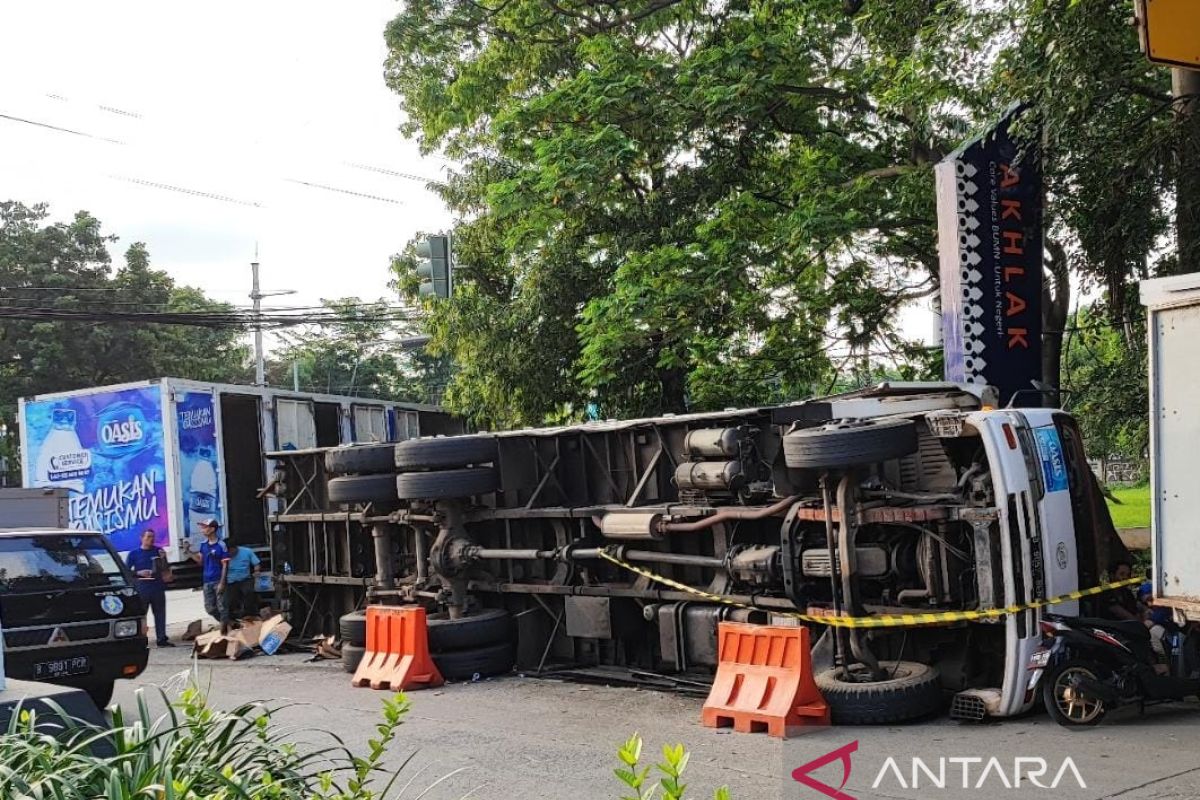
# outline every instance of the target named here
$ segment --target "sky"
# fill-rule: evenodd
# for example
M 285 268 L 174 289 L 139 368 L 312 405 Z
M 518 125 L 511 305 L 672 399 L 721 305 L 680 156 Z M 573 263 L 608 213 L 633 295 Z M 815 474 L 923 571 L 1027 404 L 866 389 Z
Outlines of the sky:
M 116 264 L 133 241 L 146 242 L 154 266 L 224 302 L 249 304 L 250 263 L 258 252 L 264 290 L 295 289 L 296 295 L 266 300 L 265 305 L 312 305 L 327 297 L 396 298 L 387 290 L 389 258 L 418 232 L 448 228 L 452 217 L 423 181 L 386 174 L 386 170 L 434 180 L 445 175 L 445 161 L 425 156 L 397 130 L 403 118 L 398 98 L 383 84 L 384 26 L 400 10 L 397 0 L 204 2 L 41 0 L 0 4 L 0 114 L 0 121 L 0 199 L 48 203 L 54 219 L 68 219 L 79 209 L 87 210 L 120 240 L 109 248 Z M 40 123 L 77 132 L 67 133 L 29 123 Z

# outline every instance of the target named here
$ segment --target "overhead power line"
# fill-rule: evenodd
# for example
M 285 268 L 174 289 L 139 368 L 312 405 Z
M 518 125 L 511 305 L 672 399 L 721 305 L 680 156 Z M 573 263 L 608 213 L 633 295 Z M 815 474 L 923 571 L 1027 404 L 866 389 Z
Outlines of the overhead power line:
M 121 145 L 125 145 L 127 142 L 86 132 L 58 126 L 52 124 L 11 115 L 0 112 L 0 119 L 4 119 L 12 122 L 19 123 L 90 139 Z
M 143 186 L 165 190 L 242 206 L 258 208 L 264 208 L 262 204 L 255 201 L 249 201 L 205 191 L 192 189 L 125 176 L 115 175 L 108 175 L 112 179 Z

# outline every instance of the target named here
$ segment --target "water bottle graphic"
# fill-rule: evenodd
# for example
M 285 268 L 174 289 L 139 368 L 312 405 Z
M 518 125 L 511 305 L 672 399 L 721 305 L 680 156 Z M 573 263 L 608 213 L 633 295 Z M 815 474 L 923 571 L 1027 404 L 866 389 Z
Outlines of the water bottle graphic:
M 83 479 L 91 474 L 91 453 L 82 446 L 76 430 L 77 415 L 74 409 L 59 408 L 52 411 L 51 422 L 53 426 L 43 442 L 36 465 L 34 477 L 36 485 L 40 487 L 52 486 L 65 488 L 82 493 L 85 488 Z
M 216 517 L 218 501 L 218 485 L 216 472 L 211 459 L 211 453 L 205 447 L 197 452 L 197 461 L 191 472 L 189 483 L 188 504 L 188 521 L 187 532 L 189 537 L 199 538 L 203 535 L 199 525 L 206 519 Z

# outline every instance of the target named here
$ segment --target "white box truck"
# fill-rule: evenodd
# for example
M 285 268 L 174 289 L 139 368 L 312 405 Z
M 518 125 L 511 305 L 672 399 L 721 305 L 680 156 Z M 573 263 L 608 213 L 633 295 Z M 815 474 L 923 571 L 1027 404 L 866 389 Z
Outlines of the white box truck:
M 1140 288 L 1148 319 L 1150 443 L 1153 574 L 1152 581 L 1155 604 L 1172 607 L 1192 621 L 1200 621 L 1200 489 L 1195 458 L 1200 442 L 1200 414 L 1196 405 L 1200 390 L 1200 275 L 1195 273 L 1143 281 Z
M 344 396 L 292 392 L 279 389 L 166 379 L 99 387 L 20 399 L 19 411 L 23 485 L 29 488 L 55 487 L 69 490 L 69 527 L 106 533 L 121 553 L 136 547 L 141 533 L 150 528 L 173 563 L 182 561 L 181 541 L 198 535 L 198 522 L 211 517 L 221 521 L 230 540 L 250 546 L 266 545 L 269 507 L 259 495 L 274 467 L 263 454 L 278 450 L 299 450 L 357 442 L 399 441 L 424 434 L 460 432 L 458 423 L 437 407 Z

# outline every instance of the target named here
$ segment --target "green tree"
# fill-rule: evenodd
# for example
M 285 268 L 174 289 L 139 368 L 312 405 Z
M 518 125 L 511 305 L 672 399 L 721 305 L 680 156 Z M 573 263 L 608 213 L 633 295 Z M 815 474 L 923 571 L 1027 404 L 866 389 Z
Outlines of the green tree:
M 792 399 L 826 383 L 834 340 L 856 354 L 905 344 L 893 321 L 897 307 L 937 290 L 931 166 L 969 130 L 985 77 L 983 47 L 994 20 L 971 3 L 904 0 L 877 7 L 839 0 L 730 0 L 646 0 L 617 4 L 592 0 L 515 0 L 495 4 L 414 0 L 387 28 L 387 78 L 409 114 L 407 130 L 428 150 L 441 148 L 464 166 L 438 190 L 455 213 L 456 297 L 429 306 L 434 350 L 453 356 L 457 369 L 447 395 L 451 405 L 489 423 L 505 424 L 576 415 L 593 402 L 608 416 Z
M 281 333 L 282 343 L 270 356 L 267 375 L 269 384 L 290 387 L 298 375 L 301 390 L 418 402 L 436 402 L 446 380 L 446 366 L 443 360 L 426 355 L 418 348 L 407 350 L 400 345 L 400 338 L 412 333 L 412 326 L 397 316 L 395 309 L 384 299 L 364 303 L 357 296 L 323 301 L 326 311 L 333 315 L 333 321 Z
M 229 307 L 209 301 L 199 290 L 178 286 L 168 274 L 151 268 L 144 244 L 135 244 L 128 249 L 125 265 L 113 274 L 107 246 L 113 239 L 102 232 L 100 221 L 81 211 L 68 223 L 47 223 L 47 207 L 0 202 L 0 417 L 11 422 L 17 397 L 168 376 L 209 380 L 232 380 L 243 373 L 246 355 L 238 330 L 183 327 L 155 324 L 105 323 L 18 319 L 10 315 L 31 308 L 103 312 L 115 310 L 162 311 L 219 311 Z

